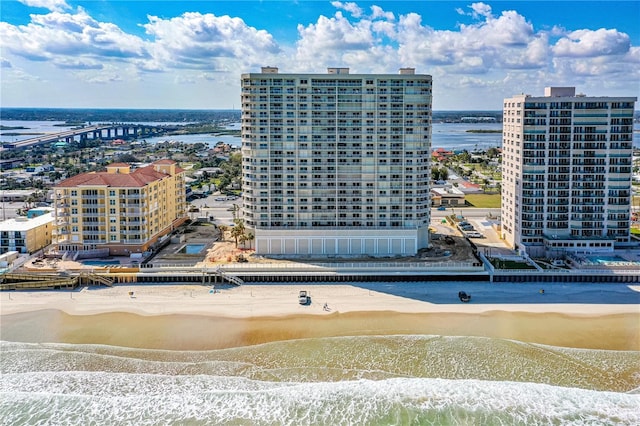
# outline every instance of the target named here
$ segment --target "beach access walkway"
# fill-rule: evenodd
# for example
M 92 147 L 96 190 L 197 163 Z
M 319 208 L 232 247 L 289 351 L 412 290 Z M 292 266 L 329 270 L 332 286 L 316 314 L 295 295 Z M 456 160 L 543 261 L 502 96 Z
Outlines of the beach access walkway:
M 71 276 L 60 274 L 19 273 L 8 273 L 0 276 L 0 291 L 9 290 L 29 290 L 52 289 L 74 289 L 81 285 L 104 285 L 110 287 L 113 285 L 113 279 L 108 277 L 91 273 L 84 272 L 75 276 Z

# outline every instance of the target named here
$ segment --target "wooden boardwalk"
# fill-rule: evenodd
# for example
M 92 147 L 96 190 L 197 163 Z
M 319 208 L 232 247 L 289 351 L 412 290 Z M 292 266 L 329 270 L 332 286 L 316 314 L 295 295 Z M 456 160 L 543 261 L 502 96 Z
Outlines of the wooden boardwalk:
M 71 276 L 59 274 L 14 273 L 8 273 L 0 276 L 0 291 L 11 290 L 36 290 L 59 289 L 74 289 L 81 285 L 101 285 L 112 286 L 113 280 L 107 277 L 89 273 L 85 273 L 75 276 Z

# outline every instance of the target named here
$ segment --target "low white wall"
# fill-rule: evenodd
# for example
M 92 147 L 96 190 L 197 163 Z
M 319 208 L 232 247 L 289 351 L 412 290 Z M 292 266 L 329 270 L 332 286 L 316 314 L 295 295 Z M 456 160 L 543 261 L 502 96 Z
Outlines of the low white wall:
M 411 256 L 416 254 L 419 248 L 418 231 L 402 229 L 392 230 L 360 230 L 356 229 L 350 230 L 321 229 L 315 230 L 259 230 L 255 231 L 255 241 L 256 255 L 289 255 L 312 256 L 372 256 L 376 257 L 393 256 Z

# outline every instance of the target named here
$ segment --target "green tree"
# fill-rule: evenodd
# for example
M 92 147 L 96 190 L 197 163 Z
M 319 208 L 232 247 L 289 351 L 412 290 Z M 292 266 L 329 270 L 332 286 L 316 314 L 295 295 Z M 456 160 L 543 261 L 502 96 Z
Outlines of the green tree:
M 235 225 L 231 230 L 230 234 L 234 238 L 236 247 L 238 246 L 238 242 L 239 238 L 245 234 L 245 230 L 244 223 L 242 219 L 235 219 L 234 221 Z
M 458 159 L 461 163 L 470 163 L 471 159 L 471 156 L 468 151 L 464 150 L 463 152 L 457 155 Z
M 225 191 L 227 187 L 234 183 L 239 183 L 241 178 L 242 162 L 242 156 L 240 152 L 236 152 L 229 156 L 229 160 L 219 165 L 223 172 L 220 178 L 220 190 Z
M 500 152 L 498 148 L 494 147 L 487 149 L 487 156 L 490 158 L 495 158 L 500 156 Z

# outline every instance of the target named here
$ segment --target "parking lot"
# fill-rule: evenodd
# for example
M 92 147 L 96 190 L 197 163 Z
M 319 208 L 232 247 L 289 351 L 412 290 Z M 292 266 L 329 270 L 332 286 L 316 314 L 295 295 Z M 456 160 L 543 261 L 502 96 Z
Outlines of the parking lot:
M 189 214 L 192 220 L 202 218 L 220 225 L 232 225 L 234 218 L 234 208 L 238 217 L 240 217 L 240 210 L 242 203 L 242 199 L 238 197 L 230 197 L 218 194 L 212 194 L 205 198 L 195 199 L 189 203 L 198 211 L 190 211 Z

